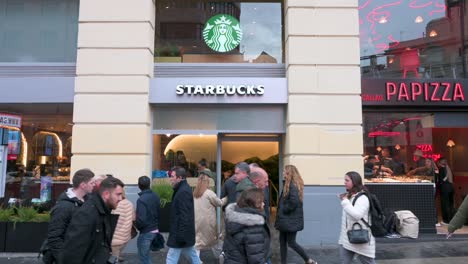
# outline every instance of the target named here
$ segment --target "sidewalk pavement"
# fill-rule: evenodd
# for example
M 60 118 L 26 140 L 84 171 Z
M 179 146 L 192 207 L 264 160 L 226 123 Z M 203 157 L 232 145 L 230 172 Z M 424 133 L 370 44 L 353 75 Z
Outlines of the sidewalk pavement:
M 451 240 L 433 239 L 420 240 L 392 239 L 383 241 L 380 239 L 377 241 L 376 262 L 380 264 L 460 264 L 468 264 L 468 241 L 465 237 L 457 238 L 456 236 Z M 338 245 L 326 245 L 324 246 L 308 247 L 306 250 L 309 255 L 321 264 L 340 264 Z M 0 256 L 0 264 L 33 264 L 41 263 L 37 258 L 37 254 L 28 253 L 24 254 L 2 253 Z M 210 250 L 201 252 L 201 257 L 204 264 L 214 264 L 218 263 L 215 254 Z M 167 250 L 152 253 L 153 264 L 161 264 L 165 263 L 165 257 Z M 288 263 L 297 264 L 305 263 L 295 252 L 289 250 L 288 255 Z M 124 254 L 125 261 L 121 263 L 135 264 L 139 262 L 136 254 Z M 278 248 L 273 248 L 274 253 L 271 262 L 275 264 L 279 263 Z M 185 260 L 178 263 L 190 263 Z

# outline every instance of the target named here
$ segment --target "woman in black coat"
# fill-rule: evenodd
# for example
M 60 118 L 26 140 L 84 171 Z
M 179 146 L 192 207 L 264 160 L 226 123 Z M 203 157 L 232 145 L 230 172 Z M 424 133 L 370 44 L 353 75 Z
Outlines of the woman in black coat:
M 304 226 L 303 207 L 303 196 L 304 184 L 300 174 L 294 165 L 286 165 L 283 172 L 285 182 L 278 206 L 275 228 L 280 231 L 280 244 L 281 264 L 287 264 L 287 244 L 304 259 L 305 263 L 318 263 L 309 257 L 301 246 L 296 241 L 296 236 L 297 232 L 303 230 Z
M 228 205 L 225 210 L 226 232 L 225 240 L 223 245 L 224 257 L 224 264 L 265 264 L 270 255 L 270 233 L 266 222 L 263 208 L 264 204 L 263 190 L 255 188 L 251 188 L 242 192 L 237 203 Z

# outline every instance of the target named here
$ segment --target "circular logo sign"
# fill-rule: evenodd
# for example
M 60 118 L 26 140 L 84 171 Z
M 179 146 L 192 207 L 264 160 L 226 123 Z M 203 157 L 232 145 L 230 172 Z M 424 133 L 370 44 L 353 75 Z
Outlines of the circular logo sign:
M 227 52 L 232 50 L 237 47 L 240 43 L 242 38 L 242 33 L 239 21 L 235 18 L 229 15 L 223 14 L 219 14 L 209 19 L 206 24 L 203 31 L 203 37 L 206 44 L 213 50 L 219 52 Z

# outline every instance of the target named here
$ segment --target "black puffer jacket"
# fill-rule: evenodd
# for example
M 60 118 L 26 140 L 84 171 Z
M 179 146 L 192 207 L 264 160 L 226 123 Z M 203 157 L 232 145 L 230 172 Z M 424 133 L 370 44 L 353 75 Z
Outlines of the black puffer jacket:
M 283 197 L 283 193 L 281 193 L 280 200 L 278 205 L 277 216 L 275 224 L 275 228 L 280 231 L 287 232 L 295 232 L 303 230 L 304 226 L 303 205 L 302 201 L 299 198 L 299 192 L 293 181 L 292 183 L 291 181 L 288 195 L 285 197 Z
M 169 236 L 167 242 L 167 246 L 173 248 L 182 248 L 194 246 L 195 242 L 195 231 L 194 208 L 194 204 L 192 190 L 185 179 L 174 187 L 174 192 L 171 205 Z
M 111 210 L 107 207 L 99 194 L 92 194 L 88 200 L 74 213 L 66 234 L 63 250 L 59 258 L 59 264 L 82 264 L 87 263 L 105 264 L 111 255 L 111 241 L 119 216 L 111 214 Z
M 262 212 L 252 208 L 240 208 L 235 204 L 231 204 L 226 207 L 225 215 L 226 227 L 226 235 L 222 250 L 225 252 L 225 264 L 265 264 L 267 259 L 270 257 L 270 234 L 269 229 L 265 221 L 265 217 Z
M 71 188 L 64 192 L 60 195 L 56 204 L 51 211 L 51 216 L 48 228 L 47 242 L 50 249 L 52 255 L 54 259 L 58 259 L 59 254 L 63 247 L 65 236 L 66 231 L 73 215 L 74 211 L 82 205 L 83 201 L 80 200 L 72 193 Z

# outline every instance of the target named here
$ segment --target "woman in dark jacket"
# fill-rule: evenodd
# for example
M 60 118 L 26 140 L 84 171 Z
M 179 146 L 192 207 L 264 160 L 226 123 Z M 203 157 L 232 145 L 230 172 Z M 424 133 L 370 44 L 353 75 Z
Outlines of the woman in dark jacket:
M 263 208 L 264 206 L 263 202 L 264 198 L 263 190 L 255 188 L 251 188 L 242 192 L 237 203 L 228 205 L 225 210 L 226 232 L 226 237 L 223 246 L 225 264 L 265 264 L 270 255 L 270 233 L 266 222 Z
M 294 165 L 286 165 L 283 172 L 285 182 L 278 206 L 276 223 L 274 227 L 280 231 L 280 244 L 281 264 L 287 264 L 287 244 L 304 259 L 305 263 L 318 263 L 309 257 L 301 246 L 296 241 L 296 236 L 297 232 L 303 230 L 304 226 L 303 207 L 303 194 L 304 184 L 300 174 Z

